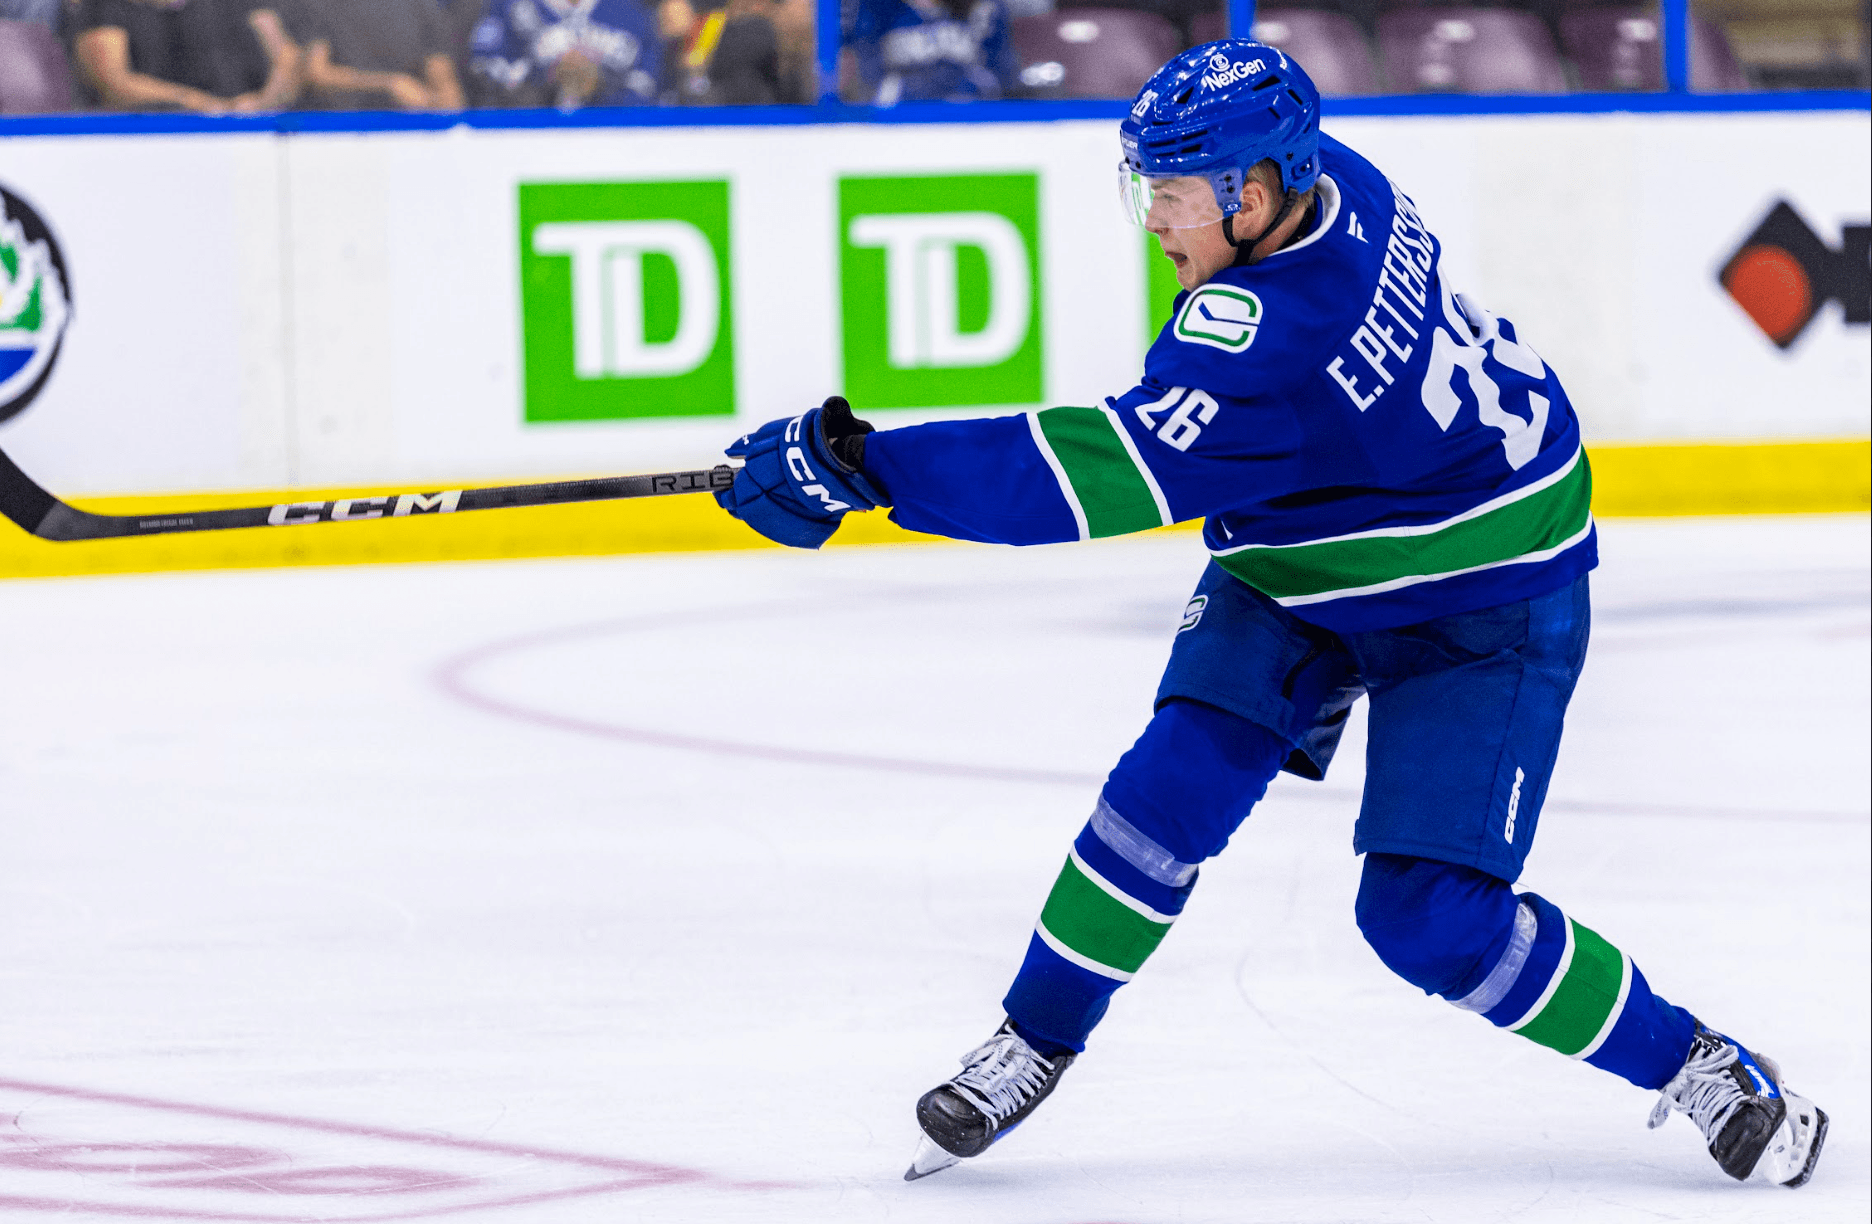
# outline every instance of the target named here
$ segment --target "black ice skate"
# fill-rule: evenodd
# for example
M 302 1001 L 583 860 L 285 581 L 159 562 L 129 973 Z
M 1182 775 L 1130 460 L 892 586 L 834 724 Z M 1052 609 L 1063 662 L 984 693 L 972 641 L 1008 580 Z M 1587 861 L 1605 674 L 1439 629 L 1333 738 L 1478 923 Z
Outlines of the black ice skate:
M 1069 1052 L 1050 1059 L 1042 1057 L 1015 1032 L 1010 1022 L 1004 1022 L 993 1038 L 961 1058 L 964 1069 L 947 1082 L 924 1094 L 917 1104 L 917 1117 L 924 1134 L 904 1180 L 915 1180 L 979 1154 L 1023 1120 L 1047 1097 L 1076 1056 Z
M 1712 1156 L 1726 1173 L 1740 1181 L 1756 1175 L 1792 1189 L 1808 1182 L 1819 1157 L 1828 1129 L 1828 1116 L 1807 1099 L 1786 1091 L 1778 1066 L 1768 1057 L 1756 1054 L 1698 1022 L 1691 1051 L 1682 1069 L 1664 1088 L 1648 1122 L 1651 1129 L 1661 1126 L 1673 1108 L 1688 1114 L 1702 1132 Z

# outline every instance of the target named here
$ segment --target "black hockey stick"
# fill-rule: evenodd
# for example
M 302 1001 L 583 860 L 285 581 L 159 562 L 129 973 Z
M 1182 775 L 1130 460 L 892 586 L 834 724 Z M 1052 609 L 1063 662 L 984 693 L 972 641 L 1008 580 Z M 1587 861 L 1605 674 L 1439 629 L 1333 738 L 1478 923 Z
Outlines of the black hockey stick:
M 396 492 L 370 496 L 152 516 L 94 514 L 71 507 L 44 490 L 0 450 L 0 514 L 40 539 L 62 542 L 186 532 L 353 521 L 511 507 L 547 505 L 721 490 L 732 485 L 736 468 L 723 464 L 712 469 L 536 484 L 419 492 Z

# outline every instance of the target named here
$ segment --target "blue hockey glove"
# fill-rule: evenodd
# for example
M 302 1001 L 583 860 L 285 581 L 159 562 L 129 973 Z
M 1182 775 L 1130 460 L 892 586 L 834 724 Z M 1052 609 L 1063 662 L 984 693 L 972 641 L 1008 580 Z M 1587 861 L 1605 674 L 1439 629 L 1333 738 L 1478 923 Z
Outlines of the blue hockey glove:
M 725 449 L 728 456 L 745 460 L 731 487 L 715 494 L 722 508 L 766 537 L 788 546 L 817 549 L 833 534 L 845 513 L 888 504 L 887 496 L 862 473 L 864 439 L 875 427 L 854 417 L 846 400 L 836 396 L 797 417 L 772 421 Z

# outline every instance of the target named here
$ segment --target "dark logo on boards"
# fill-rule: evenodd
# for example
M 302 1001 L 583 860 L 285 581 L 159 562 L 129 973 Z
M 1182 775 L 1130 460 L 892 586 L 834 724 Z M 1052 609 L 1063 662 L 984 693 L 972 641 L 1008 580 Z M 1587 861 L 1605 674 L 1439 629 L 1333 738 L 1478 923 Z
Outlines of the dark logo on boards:
M 45 385 L 55 365 L 71 315 L 71 284 L 63 254 L 51 231 L 37 212 L 20 197 L 0 186 L 0 423 L 9 419 L 27 408 Z
M 1789 349 L 1828 301 L 1838 301 L 1847 324 L 1866 324 L 1872 320 L 1872 275 L 1868 263 L 1868 236 L 1872 228 L 1863 224 L 1842 226 L 1842 242 L 1838 250 L 1827 245 L 1788 202 L 1780 200 L 1722 268 L 1717 277 L 1724 288 L 1777 347 Z

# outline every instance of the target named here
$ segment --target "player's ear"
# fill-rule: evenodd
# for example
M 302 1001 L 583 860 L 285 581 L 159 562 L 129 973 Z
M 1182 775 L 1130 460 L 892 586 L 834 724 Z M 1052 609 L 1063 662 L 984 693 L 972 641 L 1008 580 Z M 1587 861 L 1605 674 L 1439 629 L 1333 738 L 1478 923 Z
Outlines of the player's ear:
M 1268 206 L 1271 201 L 1271 196 L 1265 184 L 1257 176 L 1249 175 L 1243 185 L 1240 196 L 1242 206 L 1241 211 L 1249 217 L 1258 217 Z

